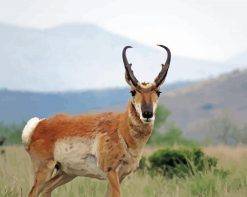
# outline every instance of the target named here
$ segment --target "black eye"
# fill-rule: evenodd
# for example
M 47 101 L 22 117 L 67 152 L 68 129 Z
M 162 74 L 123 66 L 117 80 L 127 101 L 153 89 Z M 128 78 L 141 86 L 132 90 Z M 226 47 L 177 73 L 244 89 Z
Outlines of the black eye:
M 130 92 L 133 97 L 134 97 L 136 93 L 136 92 L 137 91 L 133 90 L 131 91 Z
M 159 97 L 162 92 L 158 90 L 159 91 L 156 91 L 157 96 Z

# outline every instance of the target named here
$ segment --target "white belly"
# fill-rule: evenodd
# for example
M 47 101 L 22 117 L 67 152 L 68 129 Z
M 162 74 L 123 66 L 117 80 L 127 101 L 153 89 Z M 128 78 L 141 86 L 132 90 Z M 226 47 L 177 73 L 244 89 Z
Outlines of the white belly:
M 68 138 L 60 140 L 56 142 L 54 152 L 54 156 L 55 160 L 59 162 L 61 165 L 62 170 L 66 173 L 71 175 L 91 177 L 101 179 L 106 179 L 106 174 L 99 168 L 98 161 L 97 151 L 98 147 L 98 141 L 96 140 L 90 140 L 82 138 L 78 138 L 72 137 L 74 138 Z

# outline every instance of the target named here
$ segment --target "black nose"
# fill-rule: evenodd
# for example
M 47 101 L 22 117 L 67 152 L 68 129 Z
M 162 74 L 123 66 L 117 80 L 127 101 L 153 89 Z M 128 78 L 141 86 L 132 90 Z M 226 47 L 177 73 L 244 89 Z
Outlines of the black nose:
M 144 111 L 142 114 L 143 117 L 148 119 L 153 117 L 153 112 L 148 111 Z

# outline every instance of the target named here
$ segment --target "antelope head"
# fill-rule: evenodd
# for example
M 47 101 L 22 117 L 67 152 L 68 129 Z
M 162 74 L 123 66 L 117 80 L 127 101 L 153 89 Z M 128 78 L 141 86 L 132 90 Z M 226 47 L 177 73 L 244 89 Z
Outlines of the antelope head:
M 169 68 L 171 57 L 170 49 L 163 45 L 157 45 L 165 49 L 167 53 L 167 58 L 165 64 L 162 64 L 162 68 L 160 72 L 153 82 L 149 83 L 140 83 L 136 78 L 134 75 L 133 71 L 131 68 L 132 64 L 128 62 L 126 55 L 126 51 L 128 48 L 132 48 L 131 46 L 127 46 L 123 49 L 122 56 L 126 72 L 125 71 L 125 76 L 126 82 L 130 85 L 132 97 L 131 102 L 140 118 L 141 121 L 146 124 L 151 123 L 155 120 L 155 113 L 158 102 L 158 99 L 161 93 L 160 88 L 161 85 L 165 80 Z

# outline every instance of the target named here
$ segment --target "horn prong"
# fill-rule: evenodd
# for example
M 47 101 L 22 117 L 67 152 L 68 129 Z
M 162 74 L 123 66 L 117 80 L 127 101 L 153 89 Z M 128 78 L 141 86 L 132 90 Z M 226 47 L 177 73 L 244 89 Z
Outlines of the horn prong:
M 128 77 L 133 85 L 133 86 L 137 86 L 138 85 L 138 81 L 134 75 L 132 68 L 131 70 L 131 65 L 133 65 L 129 63 L 127 58 L 126 55 L 126 50 L 129 48 L 134 48 L 131 46 L 128 46 L 124 47 L 124 48 L 122 52 L 122 56 L 125 68 L 126 69 L 126 73 Z
M 156 77 L 154 81 L 157 87 L 159 87 L 164 81 L 167 75 L 168 70 L 170 65 L 171 57 L 171 53 L 168 47 L 167 47 L 163 45 L 158 44 L 156 45 L 165 49 L 167 53 L 167 58 L 165 64 L 162 64 L 162 68 L 160 72 L 157 77 Z

